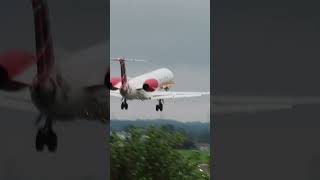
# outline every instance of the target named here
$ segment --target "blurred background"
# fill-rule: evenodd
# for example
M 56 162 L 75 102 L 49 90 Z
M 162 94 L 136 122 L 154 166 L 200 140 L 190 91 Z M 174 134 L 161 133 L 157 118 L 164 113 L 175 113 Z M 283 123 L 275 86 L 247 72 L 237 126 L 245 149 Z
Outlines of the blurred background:
M 80 179 L 86 180 L 93 179 L 106 179 L 107 157 L 107 131 L 110 128 L 105 125 L 95 122 L 79 121 L 67 123 L 59 123 L 55 124 L 54 128 L 59 138 L 58 150 L 55 154 L 43 152 L 38 154 L 35 150 L 34 142 L 37 129 L 34 124 L 37 114 L 4 109 L 0 109 L 1 116 L 0 133 L 1 142 L 0 157 L 0 179 L 24 180 L 29 179 L 35 180 Z M 86 0 L 72 1 L 58 1 L 48 0 L 51 23 L 51 29 L 56 56 L 58 57 L 71 54 L 85 48 L 93 46 L 99 43 L 106 43 L 109 32 L 109 2 L 104 0 L 84 1 Z M 26 49 L 34 52 L 35 46 L 35 40 L 34 36 L 32 8 L 30 0 L 6 0 L 1 2 L 0 20 L 2 25 L 0 32 L 0 53 L 10 49 Z M 105 57 L 106 64 L 109 54 L 106 48 Z M 75 64 L 74 72 L 77 69 Z
M 319 96 L 319 47 L 320 29 L 318 5 L 318 1 L 290 1 L 284 0 L 276 1 L 272 0 L 262 1 L 245 0 L 241 1 L 231 0 L 216 0 L 212 2 L 213 24 L 213 38 L 212 45 L 213 65 L 212 76 L 213 84 L 212 89 L 216 94 L 243 95 L 257 95 L 266 96 L 270 95 L 289 96 Z M 289 110 L 251 114 L 237 114 L 213 117 L 213 132 L 215 169 L 214 169 L 215 179 L 309 179 L 320 179 L 320 162 L 319 157 L 320 153 L 319 134 L 320 136 L 319 110 L 320 106 L 302 106 Z

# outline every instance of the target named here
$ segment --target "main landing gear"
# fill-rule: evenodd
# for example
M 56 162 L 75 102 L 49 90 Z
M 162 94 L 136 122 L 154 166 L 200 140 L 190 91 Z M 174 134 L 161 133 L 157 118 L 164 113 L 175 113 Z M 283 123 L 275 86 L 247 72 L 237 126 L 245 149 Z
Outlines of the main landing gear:
M 163 103 L 164 101 L 160 99 L 159 102 L 160 103 L 156 105 L 156 111 L 160 111 L 158 110 L 162 111 L 163 109 Z
M 123 109 L 127 110 L 128 109 L 128 105 L 126 101 L 126 99 L 123 99 L 121 104 L 121 108 L 123 111 Z
M 57 136 L 55 132 L 53 131 L 52 126 L 52 120 L 51 118 L 47 118 L 45 122 L 45 125 L 41 128 L 39 128 L 36 136 L 36 140 L 35 144 L 36 146 L 36 150 L 39 152 L 43 151 L 45 145 L 47 145 L 49 151 L 51 152 L 55 152 L 57 148 Z M 37 121 L 38 123 L 41 119 L 41 115 L 40 115 Z

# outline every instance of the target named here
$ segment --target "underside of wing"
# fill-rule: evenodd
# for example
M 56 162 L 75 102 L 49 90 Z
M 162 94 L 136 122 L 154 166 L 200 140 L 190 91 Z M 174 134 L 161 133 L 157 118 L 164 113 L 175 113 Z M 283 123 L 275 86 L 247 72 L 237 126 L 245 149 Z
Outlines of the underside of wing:
M 37 113 L 38 111 L 34 105 L 33 106 L 32 101 L 30 95 L 29 95 L 27 90 L 23 90 L 15 93 L 9 93 L 1 91 L 0 94 L 0 107 L 13 110 L 23 111 L 28 112 L 32 112 Z
M 197 97 L 205 95 L 209 95 L 211 93 L 207 92 L 177 92 L 161 91 L 158 91 L 151 93 L 151 97 L 149 98 L 157 100 L 158 99 L 169 99 L 182 98 Z

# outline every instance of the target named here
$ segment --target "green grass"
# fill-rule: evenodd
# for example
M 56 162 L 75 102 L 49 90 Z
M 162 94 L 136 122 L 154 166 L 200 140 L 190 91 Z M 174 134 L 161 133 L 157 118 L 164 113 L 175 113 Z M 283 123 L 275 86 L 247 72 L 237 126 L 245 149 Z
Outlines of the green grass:
M 203 164 L 208 164 L 209 162 L 210 156 L 210 152 L 208 151 L 194 150 L 180 149 L 178 150 L 177 150 L 183 157 L 188 158 L 192 158 L 192 156 L 196 155 L 194 154 L 199 154 L 200 163 Z

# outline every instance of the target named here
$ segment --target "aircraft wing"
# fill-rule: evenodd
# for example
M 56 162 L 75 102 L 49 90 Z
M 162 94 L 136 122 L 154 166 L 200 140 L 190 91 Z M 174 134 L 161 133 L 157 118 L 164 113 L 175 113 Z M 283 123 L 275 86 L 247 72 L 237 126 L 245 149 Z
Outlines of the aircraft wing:
M 27 89 L 25 90 L 14 93 L 0 91 L 0 107 L 13 110 L 17 110 L 27 112 L 31 112 L 38 113 L 38 111 L 36 108 L 33 104 L 31 98 Z
M 110 96 L 121 98 L 122 98 L 122 97 L 119 90 L 114 90 L 116 91 L 110 91 Z
M 205 95 L 209 95 L 211 93 L 207 92 L 179 92 L 163 91 L 155 91 L 157 92 L 152 92 L 151 95 L 150 99 L 156 99 L 154 100 L 161 99 L 167 99 L 184 98 L 193 97 L 197 97 Z
M 278 110 L 291 109 L 296 106 L 303 105 L 315 105 L 320 104 L 320 97 L 315 97 L 297 96 L 293 97 L 273 96 L 213 96 L 213 115 L 223 114 L 227 114 L 243 112 L 252 113 L 266 111 L 273 111 Z

